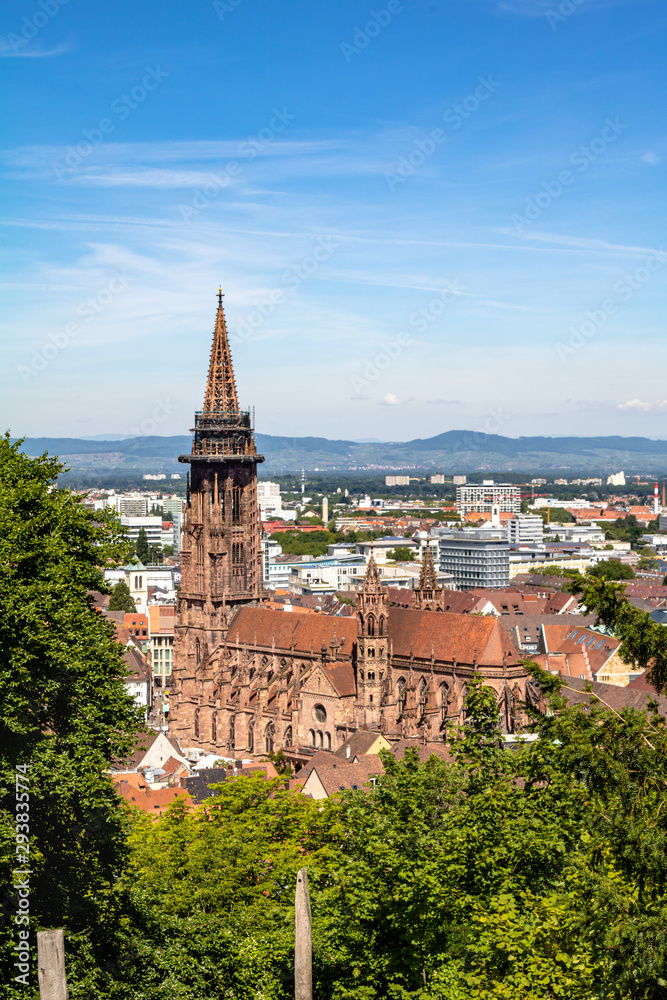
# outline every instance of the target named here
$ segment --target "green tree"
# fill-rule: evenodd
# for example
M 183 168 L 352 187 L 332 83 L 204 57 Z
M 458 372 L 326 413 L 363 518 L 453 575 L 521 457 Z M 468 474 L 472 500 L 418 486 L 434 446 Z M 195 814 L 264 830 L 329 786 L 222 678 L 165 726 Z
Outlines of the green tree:
M 135 552 L 137 557 L 143 565 L 148 565 L 150 560 L 150 550 L 146 531 L 144 527 L 141 527 L 139 531 L 135 547 Z
M 109 605 L 109 611 L 123 611 L 127 613 L 132 613 L 136 612 L 136 604 L 132 597 L 128 586 L 125 581 L 118 581 L 111 590 Z
M 608 559 L 602 561 L 589 569 L 589 575 L 596 577 L 612 580 L 635 579 L 635 574 L 630 566 L 614 559 Z
M 163 550 L 161 545 L 154 545 L 149 547 L 149 555 L 148 559 L 150 565 L 160 565 L 163 561 Z
M 395 548 L 387 551 L 387 559 L 397 562 L 402 561 L 413 561 L 416 557 L 415 550 L 406 546 L 398 546 Z
M 100 566 L 117 563 L 127 552 L 117 515 L 107 511 L 94 512 L 84 506 L 81 496 L 54 487 L 63 465 L 47 455 L 28 458 L 6 434 L 0 443 L 0 883 L 6 888 L 16 883 L 12 871 L 27 859 L 30 873 L 30 929 L 65 926 L 74 985 L 94 953 L 101 963 L 107 946 L 106 931 L 115 918 L 114 885 L 126 857 L 125 824 L 107 771 L 133 749 L 141 717 L 125 689 L 122 647 L 115 641 L 113 624 L 94 608 L 89 592 L 106 590 Z M 19 906 L 16 891 L 4 889 L 0 957 L 3 984 L 10 984 L 16 974 L 10 946 L 16 943 L 15 915 Z M 29 838 L 17 854 L 15 776 L 29 786 Z M 2 986 L 2 996 L 33 996 L 23 986 Z

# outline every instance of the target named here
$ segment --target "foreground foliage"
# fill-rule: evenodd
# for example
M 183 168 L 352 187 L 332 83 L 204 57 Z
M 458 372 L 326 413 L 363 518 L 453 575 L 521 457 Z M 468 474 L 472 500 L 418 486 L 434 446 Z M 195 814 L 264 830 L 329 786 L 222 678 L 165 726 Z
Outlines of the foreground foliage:
M 122 661 L 109 624 L 92 607 L 86 592 L 101 585 L 99 565 L 122 555 L 115 518 L 91 514 L 67 491 L 50 491 L 59 466 L 47 458 L 28 460 L 6 439 L 0 445 L 0 849 L 4 909 L 1 998 L 37 1000 L 34 957 L 30 986 L 13 985 L 14 844 L 14 777 L 16 766 L 31 765 L 31 932 L 45 926 L 64 926 L 71 1000 L 284 1000 L 293 995 L 293 902 L 297 870 L 307 866 L 313 899 L 315 996 L 320 1000 L 591 1000 L 663 1000 L 667 993 L 667 728 L 656 710 L 614 712 L 592 698 L 589 707 L 568 707 L 560 694 L 560 679 L 532 668 L 551 705 L 533 724 L 539 739 L 504 750 L 498 734 L 496 696 L 476 677 L 468 688 L 466 725 L 452 742 L 450 759 L 384 756 L 385 772 L 374 787 L 321 802 L 285 790 L 285 779 L 239 778 L 219 785 L 219 795 L 197 808 L 180 798 L 159 821 L 121 807 L 106 776 L 110 763 L 131 748 L 137 716 L 122 687 Z M 583 602 L 623 641 L 622 656 L 649 668 L 659 687 L 667 679 L 667 632 L 625 601 L 622 583 L 591 577 L 572 581 Z

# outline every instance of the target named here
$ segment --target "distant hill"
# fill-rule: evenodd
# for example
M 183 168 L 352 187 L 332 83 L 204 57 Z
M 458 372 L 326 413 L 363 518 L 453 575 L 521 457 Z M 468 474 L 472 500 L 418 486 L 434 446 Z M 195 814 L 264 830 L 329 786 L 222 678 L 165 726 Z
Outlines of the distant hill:
M 545 472 L 572 471 L 601 475 L 620 470 L 659 475 L 667 474 L 667 441 L 636 437 L 530 437 L 512 438 L 454 429 L 430 438 L 403 442 L 359 442 L 312 437 L 288 437 L 256 434 L 257 448 L 267 459 L 262 471 L 276 474 L 299 471 L 303 467 L 308 471 L 347 470 L 379 472 L 393 468 L 435 470 L 447 473 L 482 471 Z M 190 452 L 191 437 L 185 435 L 166 437 L 151 436 L 105 441 L 71 438 L 26 438 L 23 447 L 28 454 L 37 455 L 46 452 L 60 456 L 73 471 L 164 472 L 186 472 L 186 466 L 178 463 L 178 455 Z

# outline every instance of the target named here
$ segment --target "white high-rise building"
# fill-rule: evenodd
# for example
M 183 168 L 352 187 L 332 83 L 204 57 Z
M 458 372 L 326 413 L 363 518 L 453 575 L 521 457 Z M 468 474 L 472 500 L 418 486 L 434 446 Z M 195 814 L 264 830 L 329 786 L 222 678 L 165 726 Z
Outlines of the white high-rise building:
M 544 522 L 541 516 L 530 514 L 518 514 L 514 517 L 506 522 L 507 536 L 510 544 L 538 544 L 543 542 L 544 528 Z
M 279 483 L 267 481 L 259 481 L 257 484 L 257 490 L 258 502 L 262 519 L 269 515 L 276 515 L 280 516 L 282 509 L 282 502 Z
M 519 486 L 508 484 L 470 484 L 456 487 L 456 504 L 458 513 L 462 517 L 469 513 L 483 513 L 490 514 L 493 507 L 498 506 L 500 512 L 520 513 L 521 498 Z

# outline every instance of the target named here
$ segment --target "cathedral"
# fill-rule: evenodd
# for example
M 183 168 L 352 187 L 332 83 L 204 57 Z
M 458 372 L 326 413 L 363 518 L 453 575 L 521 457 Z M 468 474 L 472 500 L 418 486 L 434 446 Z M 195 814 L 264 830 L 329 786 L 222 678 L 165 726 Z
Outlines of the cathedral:
M 496 618 L 446 613 L 428 546 L 412 609 L 392 607 L 372 554 L 363 583 L 357 594 L 354 618 L 294 613 L 266 608 L 262 579 L 259 509 L 257 499 L 257 467 L 264 457 L 257 454 L 250 412 L 239 408 L 222 298 L 220 291 L 203 409 L 195 413 L 191 453 L 178 459 L 190 465 L 181 555 L 182 577 L 178 598 L 170 704 L 170 732 L 184 747 L 195 745 L 226 756 L 259 755 L 280 749 L 297 754 L 300 747 L 335 750 L 357 729 L 372 729 L 392 738 L 415 736 L 430 741 L 445 739 L 448 727 L 463 720 L 466 686 L 475 671 L 496 691 L 501 728 L 511 733 L 522 724 L 521 703 L 526 700 L 528 677 L 514 646 Z

